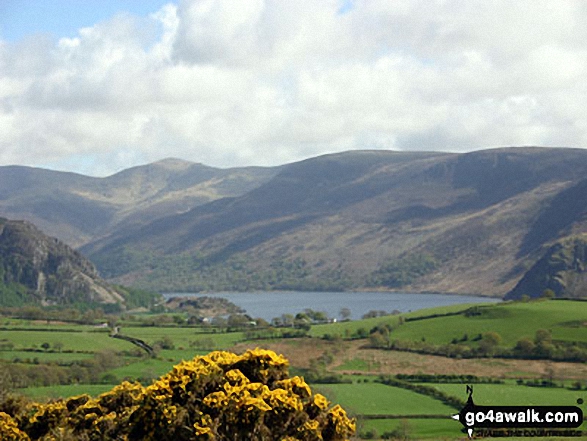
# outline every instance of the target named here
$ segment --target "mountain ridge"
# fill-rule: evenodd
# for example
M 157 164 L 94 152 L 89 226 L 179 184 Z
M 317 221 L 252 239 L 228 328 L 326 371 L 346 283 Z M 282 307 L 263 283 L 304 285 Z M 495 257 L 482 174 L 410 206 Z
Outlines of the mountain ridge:
M 98 182 L 82 175 L 70 174 L 59 180 L 48 172 L 24 171 L 30 177 L 20 186 L 9 179 L 10 170 L 0 167 L 0 214 L 7 215 L 22 207 L 20 214 L 33 214 L 56 231 L 65 231 L 108 279 L 122 284 L 167 291 L 198 291 L 276 289 L 367 289 L 455 293 L 505 296 L 554 244 L 566 237 L 587 232 L 587 149 L 516 147 L 458 153 L 369 150 L 334 153 L 276 167 L 221 169 L 171 158 L 122 171 Z
M 527 147 L 485 150 L 466 153 L 355 151 L 317 157 L 284 166 L 271 180 L 240 196 L 222 199 L 195 207 L 186 213 L 165 217 L 136 229 L 120 230 L 108 238 L 88 244 L 82 248 L 109 277 L 152 287 L 197 290 L 238 289 L 239 285 L 251 289 L 307 288 L 386 289 L 429 292 L 505 295 L 538 259 L 546 243 L 569 234 L 571 229 L 584 230 L 586 226 L 579 210 L 557 202 L 567 192 L 574 198 L 580 197 L 581 180 L 587 170 L 587 152 L 580 149 L 556 149 Z M 116 257 L 110 266 L 103 263 L 114 256 L 126 259 L 134 253 L 150 254 L 149 271 L 142 270 L 139 265 L 116 273 Z M 171 256 L 182 256 L 190 262 L 184 270 L 198 275 L 190 278 L 178 273 L 181 283 L 159 271 L 173 272 Z M 542 218 L 558 206 L 564 207 L 567 223 L 542 226 Z M 258 284 L 242 281 L 256 277 L 262 279 Z M 225 281 L 215 284 L 206 273 Z
M 22 166 L 0 166 L 0 214 L 11 219 L 23 219 L 32 222 L 48 234 L 60 238 L 75 248 L 101 236 L 106 235 L 119 226 L 144 223 L 172 213 L 179 213 L 200 204 L 228 196 L 240 195 L 270 178 L 275 171 L 269 168 L 257 167 L 247 167 L 231 169 L 220 169 L 186 161 L 169 158 L 155 163 L 130 168 L 103 178 L 91 177 L 69 172 L 61 172 Z

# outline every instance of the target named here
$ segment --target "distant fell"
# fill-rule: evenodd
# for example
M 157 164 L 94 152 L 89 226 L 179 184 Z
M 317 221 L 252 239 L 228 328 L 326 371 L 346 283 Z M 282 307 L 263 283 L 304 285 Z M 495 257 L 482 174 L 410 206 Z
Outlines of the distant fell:
M 503 296 L 515 289 L 529 270 L 538 271 L 551 248 L 587 232 L 587 149 L 517 147 L 474 151 L 465 154 L 434 152 L 354 151 L 325 155 L 277 167 L 252 167 L 221 169 L 177 159 L 168 159 L 122 171 L 105 179 L 26 167 L 0 167 L 0 216 L 28 220 L 87 255 L 107 280 L 125 285 L 162 291 L 277 290 L 391 290 L 409 292 L 439 292 Z M 533 297 L 542 285 L 532 284 L 523 289 Z
M 81 248 L 97 265 L 105 276 L 117 281 L 138 286 L 175 291 L 195 291 L 277 289 L 327 290 L 378 289 L 414 292 L 444 292 L 502 296 L 512 290 L 524 275 L 543 255 L 548 246 L 567 236 L 587 231 L 587 193 L 582 191 L 587 173 L 587 151 L 579 149 L 525 147 L 484 150 L 462 154 L 429 152 L 356 151 L 322 156 L 282 166 L 270 179 L 240 195 L 223 198 L 137 226 L 123 227 Z
M 55 171 L 23 166 L 0 166 L 0 216 L 12 219 L 26 219 L 53 236 L 57 237 L 72 246 L 78 247 L 88 242 L 109 234 L 121 227 L 145 224 L 158 218 L 187 211 L 195 206 L 226 197 L 241 195 L 270 179 L 278 169 L 255 167 L 220 169 L 177 159 L 170 158 L 151 164 L 134 167 L 104 178 L 89 177 L 73 173 Z

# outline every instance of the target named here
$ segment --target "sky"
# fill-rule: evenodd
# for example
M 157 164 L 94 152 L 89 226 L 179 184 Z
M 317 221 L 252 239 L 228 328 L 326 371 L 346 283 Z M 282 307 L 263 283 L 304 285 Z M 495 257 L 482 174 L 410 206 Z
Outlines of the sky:
M 174 2 L 151 0 L 0 0 L 0 165 L 18 164 L 103 176 L 140 164 L 174 157 L 218 167 L 283 164 L 323 154 L 356 149 L 427 150 L 461 152 L 504 146 L 544 146 L 587 147 L 587 80 L 587 2 L 580 0 L 291 0 L 181 0 Z

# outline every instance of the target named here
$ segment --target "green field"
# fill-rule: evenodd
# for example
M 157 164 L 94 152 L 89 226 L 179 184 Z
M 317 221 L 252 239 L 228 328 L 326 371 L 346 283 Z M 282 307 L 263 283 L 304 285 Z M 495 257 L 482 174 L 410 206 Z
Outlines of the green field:
M 15 362 L 36 362 L 34 361 L 45 363 L 69 363 L 69 362 L 91 358 L 93 354 L 83 353 L 70 353 L 26 351 L 0 351 L 0 359 Z
M 336 370 L 343 371 L 366 372 L 372 371 L 380 366 L 380 364 L 361 359 L 353 358 L 355 359 L 345 361 L 345 362 L 335 368 Z
M 432 398 L 408 390 L 377 383 L 355 383 L 349 384 L 317 385 L 313 388 L 322 393 L 334 402 L 341 404 L 344 408 L 358 415 L 450 415 L 454 413 L 454 409 Z
M 362 328 L 368 332 L 378 325 L 387 324 L 393 327 L 390 335 L 393 339 L 443 345 L 467 335 L 466 344 L 475 345 L 474 336 L 492 331 L 500 333 L 502 347 L 512 347 L 519 339 L 526 337 L 532 340 L 537 329 L 550 329 L 554 341 L 575 342 L 579 345 L 587 344 L 587 302 L 563 301 L 534 301 L 485 305 L 480 307 L 481 314 L 469 316 L 460 313 L 475 305 L 455 305 L 398 315 L 312 326 L 308 334 L 310 338 L 253 340 L 247 342 L 250 348 L 276 344 L 285 351 L 291 349 L 295 355 L 290 358 L 291 370 L 303 374 L 309 363 L 324 351 L 330 351 L 335 361 L 323 366 L 328 374 L 340 370 L 361 372 L 366 375 L 352 376 L 354 384 L 313 384 L 312 389 L 325 395 L 334 403 L 339 403 L 359 419 L 361 434 L 373 429 L 379 434 L 388 433 L 403 425 L 402 417 L 410 416 L 408 423 L 410 435 L 415 439 L 462 438 L 459 424 L 448 417 L 457 411 L 437 400 L 417 392 L 373 382 L 373 375 L 386 366 L 386 357 L 393 357 L 401 366 L 409 365 L 412 355 L 408 352 L 396 353 L 363 348 L 370 341 L 348 342 L 336 340 L 356 338 L 357 331 Z M 77 395 L 84 393 L 95 395 L 111 389 L 112 383 L 139 378 L 147 383 L 170 370 L 177 363 L 216 349 L 227 349 L 246 341 L 244 332 L 225 332 L 221 329 L 180 326 L 137 326 L 135 322 L 122 323 L 120 334 L 141 339 L 151 345 L 163 345 L 152 359 L 128 341 L 110 338 L 110 331 L 89 325 L 65 324 L 2 318 L 4 328 L 0 332 L 0 361 L 8 363 L 18 362 L 23 371 L 30 368 L 89 361 L 94 362 L 109 353 L 117 353 L 117 362 L 91 377 L 95 383 L 104 382 L 110 384 L 77 384 L 27 388 L 20 390 L 26 395 L 39 400 Z M 518 385 L 512 380 L 504 384 L 474 384 L 474 396 L 476 404 L 517 405 L 575 405 L 580 398 L 587 402 L 587 391 L 574 391 L 563 388 L 543 388 Z M 461 400 L 466 398 L 464 384 L 425 383 Z M 525 364 L 517 365 L 521 377 L 542 379 L 553 362 L 544 360 L 544 371 L 523 372 Z M 483 358 L 483 366 L 505 364 L 507 359 Z M 566 387 L 576 380 L 576 375 L 573 380 L 565 381 Z M 379 415 L 383 419 L 368 419 Z
M 65 331 L 70 331 L 96 329 L 96 325 L 75 323 L 73 322 L 65 322 L 51 319 L 47 320 L 42 320 L 40 319 L 36 320 L 25 318 L 4 317 L 0 317 L 0 328 L 29 328 L 33 327 L 38 329 L 55 330 L 57 329 Z
M 37 400 L 45 400 L 53 398 L 70 397 L 85 394 L 96 396 L 112 389 L 114 385 L 103 384 L 97 385 L 63 385 L 43 387 L 32 387 L 22 390 L 23 394 L 30 398 Z
M 199 355 L 205 355 L 210 351 L 199 351 L 191 350 L 161 350 L 156 358 L 129 359 L 125 365 L 105 372 L 111 374 L 120 379 L 153 378 L 161 376 L 171 370 L 173 366 L 184 360 L 190 360 Z
M 120 380 L 128 379 L 129 380 L 140 378 L 155 378 L 160 376 L 171 370 L 174 365 L 178 363 L 178 361 L 173 362 L 166 359 L 143 359 L 143 360 L 131 363 L 108 371 L 107 373 L 113 375 Z
M 587 390 L 577 391 L 561 388 L 534 387 L 514 384 L 473 384 L 475 404 L 482 405 L 558 405 L 562 406 L 567 405 L 573 406 L 577 404 L 577 399 L 581 398 L 587 402 Z M 466 398 L 465 385 L 457 384 L 436 384 L 426 383 L 426 385 L 434 387 L 451 395 Z
M 464 334 L 468 334 L 469 339 L 479 334 L 495 331 L 501 335 L 504 345 L 513 347 L 520 338 L 533 339 L 536 331 L 540 329 L 550 329 L 554 340 L 575 341 L 587 343 L 587 326 L 577 324 L 585 322 L 587 315 L 587 302 L 567 301 L 544 301 L 524 303 L 507 303 L 488 306 L 481 308 L 483 315 L 468 317 L 461 315 L 440 317 L 408 322 L 394 329 L 393 336 L 398 339 L 418 341 L 424 339 L 429 343 L 442 344 L 449 344 L 453 338 L 460 339 Z
M 95 352 L 108 349 L 120 351 L 133 349 L 134 346 L 128 342 L 109 337 L 109 332 L 103 331 L 88 330 L 80 332 L 72 332 L 57 330 L 52 332 L 40 330 L 31 327 L 31 330 L 3 330 L 0 337 L 9 341 L 14 344 L 14 349 L 41 348 L 42 343 L 49 343 L 51 348 L 57 343 L 62 344 L 62 350 L 66 350 L 86 352 Z M 91 329 L 91 327 L 86 327 L 86 329 Z
M 431 344 L 441 345 L 450 344 L 454 339 L 461 340 L 466 334 L 469 345 L 476 336 L 489 332 L 498 332 L 502 339 L 501 346 L 512 347 L 522 338 L 533 340 L 537 329 L 550 329 L 554 341 L 587 343 L 587 302 L 557 300 L 553 301 L 513 302 L 494 304 L 456 305 L 419 311 L 402 315 L 407 321 L 401 325 L 399 316 L 387 316 L 362 320 L 313 326 L 310 332 L 310 336 L 319 337 L 337 335 L 343 338 L 351 337 L 360 327 L 369 330 L 378 325 L 389 325 L 394 327 L 390 338 L 401 341 L 425 341 Z M 470 306 L 479 306 L 482 315 L 468 316 L 462 314 L 441 316 L 467 310 Z M 440 316 L 411 321 L 410 319 L 429 316 L 434 314 Z
M 326 335 L 338 335 L 342 337 L 351 336 L 361 328 L 368 330 L 380 324 L 389 324 L 393 326 L 397 326 L 400 319 L 400 315 L 389 315 L 387 316 L 351 321 L 317 325 L 312 326 L 309 335 L 313 337 L 322 337 Z M 420 317 L 427 316 L 431 314 L 445 314 L 463 311 L 473 306 L 482 304 L 458 304 L 424 309 L 402 315 L 405 317 Z
M 200 328 L 184 327 L 123 327 L 120 331 L 122 334 L 142 339 L 149 344 L 153 344 L 167 337 L 171 339 L 175 347 L 189 348 L 191 343 L 200 340 L 212 340 L 214 347 L 208 349 L 221 349 L 230 347 L 239 342 L 244 340 L 244 333 L 242 332 L 204 332 Z
M 461 431 L 462 427 L 460 423 L 449 418 L 441 419 L 433 419 L 414 418 L 407 420 L 407 428 L 410 439 L 450 439 L 459 438 L 466 439 Z M 365 420 L 360 423 L 359 433 L 365 433 L 370 430 L 375 430 L 379 436 L 397 429 L 402 423 L 402 419 L 377 419 L 375 420 Z

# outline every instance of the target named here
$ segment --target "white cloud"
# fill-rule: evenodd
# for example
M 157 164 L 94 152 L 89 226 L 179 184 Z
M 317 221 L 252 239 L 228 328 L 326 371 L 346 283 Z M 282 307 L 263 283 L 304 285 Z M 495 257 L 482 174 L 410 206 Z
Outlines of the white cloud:
M 587 8 L 582 1 L 493 1 L 369 0 L 349 2 L 202 0 L 188 0 L 166 6 L 147 17 L 122 15 L 80 30 L 75 38 L 61 39 L 57 43 L 38 37 L 15 43 L 0 42 L 0 163 L 43 165 L 103 173 L 172 155 L 217 166 L 277 164 L 323 153 L 358 148 L 467 150 L 504 145 L 546 145 L 587 146 L 587 126 L 583 113 L 587 67 Z

